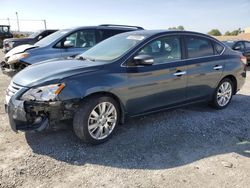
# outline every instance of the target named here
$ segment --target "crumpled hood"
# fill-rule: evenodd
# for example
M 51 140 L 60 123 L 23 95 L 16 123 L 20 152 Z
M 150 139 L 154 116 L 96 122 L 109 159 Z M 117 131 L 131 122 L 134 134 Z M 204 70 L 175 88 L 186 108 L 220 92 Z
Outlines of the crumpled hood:
M 47 62 L 43 62 L 32 65 L 24 69 L 14 76 L 12 81 L 17 84 L 21 86 L 27 87 L 31 87 L 55 80 L 60 80 L 64 78 L 82 73 L 84 73 L 99 70 L 100 68 L 101 67 L 97 65 L 103 65 L 103 63 L 101 62 L 91 62 L 87 61 L 77 60 L 73 59 L 75 60 L 66 60 Z
M 15 54 L 21 53 L 27 51 L 29 49 L 35 48 L 39 46 L 36 46 L 28 44 L 23 44 L 25 45 L 21 45 L 14 48 L 8 52 L 5 56 L 5 58 L 7 58 Z

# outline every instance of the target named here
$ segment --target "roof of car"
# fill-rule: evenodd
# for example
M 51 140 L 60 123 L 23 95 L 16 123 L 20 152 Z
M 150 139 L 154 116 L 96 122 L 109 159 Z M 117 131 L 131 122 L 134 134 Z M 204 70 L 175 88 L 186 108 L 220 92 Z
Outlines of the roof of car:
M 213 37 L 209 36 L 209 35 L 197 32 L 189 31 L 172 30 L 138 30 L 134 31 L 128 32 L 131 33 L 143 35 L 150 36 L 156 35 L 169 34 L 173 33 L 174 34 L 184 34 L 197 35 L 202 36 L 213 39 L 217 41 L 219 41 Z
M 139 26 L 135 26 L 123 25 L 105 24 L 101 24 L 103 25 L 93 26 L 87 26 L 73 27 L 66 29 L 62 29 L 65 30 L 72 30 L 87 29 L 106 29 L 121 30 L 132 30 L 130 31 L 139 30 L 143 30 L 143 28 Z

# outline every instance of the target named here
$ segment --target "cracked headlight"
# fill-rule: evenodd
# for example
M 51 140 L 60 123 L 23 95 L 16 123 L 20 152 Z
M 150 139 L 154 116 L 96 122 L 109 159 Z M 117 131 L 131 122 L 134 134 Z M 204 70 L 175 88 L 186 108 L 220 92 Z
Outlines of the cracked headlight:
M 8 62 L 6 63 L 11 64 L 16 63 L 20 61 L 20 59 L 25 58 L 29 56 L 29 53 L 25 52 L 25 53 L 16 54 L 9 57 Z
M 65 84 L 63 83 L 59 84 L 56 84 L 34 88 L 30 89 L 21 96 L 21 100 L 30 101 L 54 101 L 58 95 L 62 90 L 65 86 Z

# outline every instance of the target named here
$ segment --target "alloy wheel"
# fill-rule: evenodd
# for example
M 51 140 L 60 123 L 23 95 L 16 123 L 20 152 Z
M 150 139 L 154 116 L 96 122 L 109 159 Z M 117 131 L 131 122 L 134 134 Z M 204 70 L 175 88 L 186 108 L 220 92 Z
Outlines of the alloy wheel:
M 227 82 L 223 82 L 220 86 L 217 91 L 217 101 L 218 105 L 222 107 L 226 106 L 229 102 L 232 96 L 232 87 L 231 83 L 230 83 L 226 81 Z
M 112 103 L 108 102 L 103 102 L 95 106 L 95 107 L 90 114 L 88 120 L 88 130 L 92 138 L 99 140 L 103 139 L 107 137 L 111 134 L 115 127 L 117 122 L 117 111 L 115 107 Z

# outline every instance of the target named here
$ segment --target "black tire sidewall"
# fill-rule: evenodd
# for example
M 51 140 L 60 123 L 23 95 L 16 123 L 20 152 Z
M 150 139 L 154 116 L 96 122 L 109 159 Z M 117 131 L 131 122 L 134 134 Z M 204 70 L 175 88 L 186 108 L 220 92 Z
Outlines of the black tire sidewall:
M 76 113 L 75 114 L 73 122 L 73 126 L 75 134 L 82 140 L 88 143 L 95 144 L 99 144 L 104 142 L 111 138 L 112 136 L 115 132 L 120 121 L 120 111 L 119 107 L 118 102 L 111 97 L 107 96 L 92 96 L 94 97 L 90 97 L 83 102 L 79 107 Z M 88 128 L 88 122 L 89 116 L 92 111 L 98 104 L 102 103 L 103 102 L 109 102 L 113 104 L 115 106 L 117 114 L 117 121 L 115 126 L 111 134 L 105 138 L 103 139 L 98 140 L 93 138 L 90 134 Z

